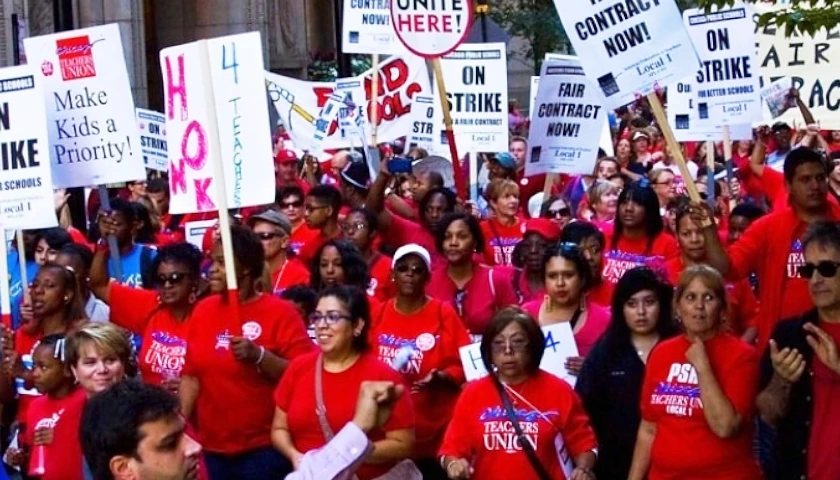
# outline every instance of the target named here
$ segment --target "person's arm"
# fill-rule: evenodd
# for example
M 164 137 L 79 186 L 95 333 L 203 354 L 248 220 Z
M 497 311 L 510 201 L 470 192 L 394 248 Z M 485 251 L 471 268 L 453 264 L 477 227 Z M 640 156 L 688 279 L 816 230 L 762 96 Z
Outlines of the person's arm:
M 723 390 L 718 382 L 710 365 L 707 364 L 699 368 L 695 367 L 697 372 L 704 415 L 707 423 L 714 434 L 723 439 L 730 438 L 738 433 L 741 427 L 743 419 L 726 396 Z
M 397 195 L 392 193 L 386 197 L 387 208 L 389 208 L 398 215 L 411 220 L 418 221 L 416 211 L 403 199 Z
M 285 480 L 349 480 L 360 465 L 365 456 L 370 452 L 370 443 L 364 432 L 353 422 L 348 422 L 324 447 L 318 450 L 309 452 L 302 456 L 296 470 L 287 476 Z
M 640 424 L 635 445 L 630 471 L 628 476 L 628 480 L 644 480 L 647 476 L 650 465 L 651 451 L 656 432 L 656 424 L 643 419 Z
M 765 127 L 761 127 L 757 132 L 752 154 L 751 153 L 749 164 L 749 169 L 754 176 L 761 177 L 764 173 L 766 158 Z
M 107 304 L 110 304 L 110 279 L 107 268 L 108 258 L 108 249 L 104 246 L 97 245 L 95 250 L 89 274 L 91 292 L 98 298 Z
M 812 113 L 809 108 L 801 98 L 798 89 L 792 88 L 791 93 L 794 98 L 806 125 L 816 124 L 816 121 Z
M 391 431 L 386 433 L 386 438 L 373 443 L 373 450 L 366 460 L 366 463 L 373 464 L 389 463 L 402 460 L 411 456 L 414 443 L 414 433 L 413 429 L 403 429 Z
M 275 414 L 272 422 L 271 431 L 271 435 L 272 445 L 291 462 L 296 470 L 299 468 L 303 454 L 296 449 L 292 440 L 287 421 L 287 417 L 286 412 L 279 408 L 275 408 Z
M 181 411 L 185 418 L 191 418 L 194 412 L 195 406 L 200 389 L 200 384 L 197 377 L 190 375 L 182 375 L 180 381 L 180 385 L 178 390 L 178 394 L 181 406 Z
M 262 361 L 257 364 L 259 371 L 265 378 L 273 382 L 278 381 L 288 366 L 290 362 L 287 360 L 266 350 Z
M 387 168 L 387 162 L 380 162 L 380 169 L 379 174 L 370 188 L 366 201 L 366 206 L 378 215 L 380 228 L 383 232 L 388 230 L 391 226 L 392 222 L 392 215 L 385 207 L 385 192 L 390 181 L 391 175 Z
M 690 216 L 696 225 L 701 227 L 705 240 L 706 259 L 707 263 L 720 272 L 722 276 L 726 276 L 730 269 L 730 258 L 720 241 L 717 226 L 714 221 L 714 215 L 709 206 L 704 202 L 692 202 Z
M 762 360 L 762 383 L 764 387 L 757 396 L 756 407 L 762 419 L 769 425 L 774 427 L 778 425 L 788 412 L 791 392 L 794 383 L 798 382 L 807 367 L 804 357 L 797 349 L 787 347 L 779 349 L 775 334 L 769 342 L 767 349 Z M 769 375 L 769 381 L 765 380 Z

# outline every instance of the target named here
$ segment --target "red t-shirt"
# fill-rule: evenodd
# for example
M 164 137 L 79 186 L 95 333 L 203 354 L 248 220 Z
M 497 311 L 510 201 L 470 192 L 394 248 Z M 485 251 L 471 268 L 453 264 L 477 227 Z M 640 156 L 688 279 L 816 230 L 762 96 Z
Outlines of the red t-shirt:
M 628 270 L 640 266 L 646 266 L 663 273 L 665 268 L 665 261 L 678 255 L 679 249 L 677 242 L 671 235 L 663 232 L 654 239 L 649 250 L 647 236 L 636 238 L 628 238 L 625 234 L 620 237 L 615 248 L 612 248 L 612 234 L 606 238 L 605 247 L 603 254 L 602 281 L 610 285 L 610 299 L 616 283 Z
M 512 264 L 512 256 L 515 246 L 523 239 L 525 224 L 521 218 L 517 218 L 513 225 L 505 225 L 501 223 L 495 218 L 490 218 L 481 222 L 480 227 L 485 240 L 484 260 L 487 265 L 503 265 L 508 266 Z
M 314 259 L 321 247 L 331 240 L 340 237 L 340 231 L 333 235 L 332 236 L 323 234 L 324 231 L 316 230 L 317 234 L 304 244 L 299 251 L 298 257 L 300 261 L 307 265 Z
M 65 398 L 55 399 L 45 395 L 34 400 L 28 410 L 26 426 L 22 439 L 24 444 L 31 450 L 34 443 L 34 433 L 36 429 L 45 428 L 53 428 L 53 442 L 44 446 L 44 460 L 45 474 L 39 477 L 42 480 L 80 480 L 84 479 L 83 470 L 83 456 L 79 438 L 79 431 L 82 412 L 87 400 L 85 391 L 79 388 Z M 30 455 L 30 468 L 35 460 L 35 455 Z
M 750 480 L 763 478 L 752 454 L 752 423 L 758 376 L 758 358 L 753 348 L 730 334 L 720 333 L 704 344 L 716 379 L 722 391 L 742 419 L 740 431 L 733 438 L 723 439 L 713 433 L 705 419 L 697 373 L 684 354 L 692 344 L 684 335 L 660 342 L 651 353 L 647 364 L 641 399 L 641 417 L 657 425 L 651 452 L 649 480 L 679 479 L 692 480 L 710 479 L 725 480 Z
M 301 262 L 295 258 L 288 258 L 281 268 L 272 273 L 272 277 L 273 293 L 279 296 L 285 290 L 290 287 L 298 285 L 308 286 L 310 282 L 310 270 Z
M 291 236 L 290 246 L 289 248 L 297 255 L 299 255 L 302 247 L 306 244 L 318 237 L 320 231 L 311 229 L 304 222 L 293 229 Z
M 784 298 L 781 304 L 781 312 L 780 319 L 786 319 L 801 315 L 813 306 L 812 300 L 809 292 L 808 281 L 800 276 L 798 272 L 798 268 L 805 264 L 804 251 L 803 245 L 801 239 L 804 235 L 806 228 L 806 224 L 800 224 L 794 234 L 794 239 L 789 251 L 786 263 L 786 269 L 783 282 L 783 288 L 782 292 L 777 292 Z M 802 302 L 805 298 L 808 302 Z
M 470 460 L 475 471 L 471 478 L 482 479 L 514 478 L 518 480 L 539 480 L 538 476 L 521 447 L 493 381 L 489 376 L 466 384 L 456 405 L 452 421 L 447 429 L 439 454 Z M 536 455 L 553 480 L 566 480 L 573 467 L 572 458 L 597 448 L 596 438 L 580 399 L 566 382 L 542 370 L 538 371 L 520 384 L 508 386 L 517 394 L 508 394 L 523 432 L 535 447 Z
M 403 218 L 395 214 L 391 214 L 391 226 L 384 233 L 383 238 L 386 244 L 393 246 L 399 246 L 414 242 L 427 250 L 431 256 L 433 267 L 440 265 L 445 264 L 445 260 L 437 250 L 436 241 L 433 233 L 425 228 L 419 223 Z
M 296 449 L 303 453 L 323 447 L 327 442 L 323 434 L 316 411 L 315 386 L 315 363 L 320 352 L 314 352 L 295 360 L 290 364 L 274 394 L 275 406 L 286 413 L 288 426 Z M 324 370 L 322 374 L 322 389 L 327 421 L 335 435 L 354 417 L 359 388 L 363 381 L 386 381 L 402 383 L 400 375 L 381 362 L 371 353 L 363 353 L 352 366 L 340 373 L 334 373 Z M 372 443 L 384 439 L 385 433 L 413 428 L 414 420 L 410 395 L 404 394 L 397 401 L 389 418 L 382 428 L 375 429 L 367 434 Z M 383 474 L 393 467 L 394 463 L 372 465 L 364 464 L 355 472 L 360 480 L 372 479 Z
M 393 300 L 379 306 L 372 314 L 372 327 L 369 332 L 370 342 L 380 361 L 393 366 L 393 362 L 402 348 L 410 348 L 413 353 L 407 363 L 399 371 L 408 386 L 424 378 L 434 369 L 444 372 L 459 385 L 465 381 L 458 348 L 471 343 L 468 332 L 452 307 L 436 299 L 431 299 L 418 311 L 409 315 L 396 312 Z M 416 419 L 414 458 L 434 458 L 440 445 L 447 425 L 451 417 L 459 391 L 448 386 L 441 388 L 426 388 L 411 394 Z
M 141 351 L 138 357 L 138 367 L 144 382 L 158 386 L 166 379 L 179 378 L 186 359 L 190 327 L 194 324 L 189 316 L 182 321 L 177 320 L 168 309 L 158 304 L 156 292 L 149 290 L 135 289 L 112 282 L 109 292 L 112 322 L 142 337 Z
M 393 283 L 391 281 L 391 268 L 392 258 L 382 254 L 377 254 L 370 268 L 370 276 L 371 278 L 367 294 L 375 298 L 380 302 L 383 302 L 394 296 L 395 290 Z
M 813 480 L 831 480 L 836 479 L 840 470 L 840 456 L 837 448 L 840 443 L 840 411 L 837 407 L 837 400 L 840 396 L 840 375 L 828 368 L 815 354 L 812 361 L 813 376 L 813 407 L 811 427 L 807 459 L 807 478 Z M 819 326 L 834 340 L 835 344 L 840 344 L 840 324 L 825 322 L 821 322 Z
M 586 292 L 586 296 L 587 300 L 604 307 L 610 310 L 612 301 L 612 293 L 614 285 L 604 281 L 600 281 L 599 283 Z
M 191 320 L 202 327 L 191 330 L 184 374 L 196 376 L 200 384 L 200 391 L 195 406 L 195 418 L 200 442 L 206 451 L 223 454 L 236 454 L 271 445 L 270 430 L 274 412 L 272 394 L 276 384 L 263 376 L 253 364 L 238 362 L 230 348 L 230 337 L 242 335 L 283 359 L 290 360 L 312 351 L 314 347 L 305 330 L 303 321 L 293 305 L 271 295 L 261 295 L 255 300 L 239 305 L 240 314 L 238 322 L 233 307 L 223 300 L 223 295 L 214 295 L 201 301 L 195 308 Z
M 489 267 L 475 263 L 473 276 L 460 291 L 447 273 L 446 265 L 433 268 L 430 281 L 426 287 L 426 293 L 432 297 L 448 303 L 453 306 L 471 334 L 476 335 L 483 335 L 485 328 L 496 311 L 507 306 L 519 304 L 512 282 L 513 271 L 511 267 Z

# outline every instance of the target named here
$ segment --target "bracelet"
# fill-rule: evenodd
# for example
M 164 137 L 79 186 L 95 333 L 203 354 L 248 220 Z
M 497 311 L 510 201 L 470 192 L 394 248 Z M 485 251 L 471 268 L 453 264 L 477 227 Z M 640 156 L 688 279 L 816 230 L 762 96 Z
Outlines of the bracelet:
M 260 365 L 264 359 L 266 351 L 265 347 L 264 346 L 260 346 L 260 352 L 258 358 L 255 363 L 256 365 Z
M 455 464 L 458 460 L 457 458 L 452 460 L 446 465 L 445 471 L 447 474 L 448 476 L 450 467 Z

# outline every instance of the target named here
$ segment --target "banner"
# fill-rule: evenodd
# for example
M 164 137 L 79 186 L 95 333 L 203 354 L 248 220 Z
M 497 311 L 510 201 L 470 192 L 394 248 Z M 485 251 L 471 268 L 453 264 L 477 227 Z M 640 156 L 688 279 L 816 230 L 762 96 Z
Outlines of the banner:
M 46 116 L 41 106 L 44 98 L 40 79 L 32 66 L 18 66 L 0 69 L 0 226 L 5 229 L 35 229 L 57 226 L 57 221 L 53 195 Z
M 575 387 L 576 377 L 568 372 L 564 365 L 569 358 L 580 356 L 575 342 L 571 326 L 567 322 L 541 327 L 545 337 L 545 350 L 540 364 L 540 368 L 566 381 L 570 386 Z M 488 374 L 481 360 L 480 343 L 474 343 L 460 348 L 459 353 L 467 382 L 484 377 Z
M 296 147 L 314 153 L 320 153 L 321 149 L 350 148 L 349 139 L 342 138 L 337 117 L 327 125 L 321 125 L 324 129 L 323 143 L 315 142 L 316 124 L 321 111 L 336 88 L 336 82 L 309 82 L 279 75 L 264 71 L 264 76 L 273 106 Z M 382 143 L 392 141 L 405 136 L 413 128 L 412 105 L 418 96 L 432 97 L 426 61 L 415 56 L 394 56 L 380 64 L 377 98 L 378 106 L 378 141 Z M 366 117 L 370 119 L 373 71 L 369 70 L 357 78 L 362 80 L 367 98 Z
M 397 37 L 391 22 L 391 15 L 388 1 L 382 0 L 344 0 L 342 12 L 342 47 L 343 53 L 361 54 L 382 54 L 389 55 L 406 53 L 406 49 Z
M 721 126 L 700 125 L 695 107 L 694 96 L 692 90 L 692 83 L 695 77 L 686 77 L 681 81 L 669 86 L 667 90 L 668 103 L 666 112 L 669 124 L 677 142 L 702 141 L 723 141 L 723 130 Z M 752 140 L 752 128 L 751 124 L 730 125 L 730 137 L 731 141 L 740 140 Z
M 135 114 L 135 109 L 123 52 L 121 37 L 117 23 L 84 29 L 68 31 L 50 35 L 27 38 L 24 42 L 30 64 L 40 66 L 39 76 L 42 80 L 48 128 L 49 142 L 44 148 L 49 148 L 52 167 L 54 188 L 65 188 L 124 182 L 146 178 Z
M 801 98 L 819 123 L 822 129 L 840 129 L 840 78 L 837 73 L 840 62 L 840 26 L 836 26 L 828 31 L 822 29 L 814 35 L 796 33 L 786 39 L 784 28 L 771 25 L 760 27 L 755 25 L 761 78 L 761 85 L 766 86 L 782 77 L 790 77 L 793 86 L 799 90 Z M 798 108 L 792 108 L 776 120 L 793 125 L 794 119 L 799 126 L 806 125 Z M 753 5 L 755 17 L 763 13 L 787 6 L 761 2 Z M 764 121 L 769 123 L 773 122 L 768 111 Z
M 700 59 L 700 66 L 692 85 L 699 123 L 713 126 L 718 125 L 749 124 L 762 119 L 759 70 L 755 52 L 755 38 L 751 10 L 742 3 L 736 3 L 731 9 L 709 13 L 696 8 L 684 12 L 684 22 Z
M 605 106 L 614 109 L 632 102 L 640 95 L 646 95 L 653 92 L 657 84 L 663 86 L 679 80 L 697 71 L 697 56 L 681 21 L 681 16 L 674 0 L 622 0 L 610 2 L 581 2 L 574 0 L 554 0 L 560 19 L 587 74 L 600 88 L 606 98 Z
M 607 111 L 602 107 L 603 99 L 596 87 L 587 78 L 578 60 L 568 57 L 567 59 L 550 59 L 543 62 L 534 112 L 529 132 L 529 144 L 528 157 L 525 164 L 525 176 L 531 176 L 548 173 L 591 174 L 597 159 L 601 133 L 606 125 Z
M 487 43 L 485 44 L 462 44 L 454 51 L 443 56 L 440 60 L 457 144 L 463 151 L 494 152 L 507 151 L 509 134 L 507 68 L 506 48 L 504 43 Z M 439 128 L 444 129 L 442 114 Z
M 269 204 L 274 200 L 274 171 L 267 102 L 265 94 L 261 41 L 258 31 L 171 47 L 161 51 L 160 56 L 164 82 L 168 143 L 179 147 L 169 152 L 170 168 L 170 212 L 179 214 L 217 210 L 213 162 L 221 162 L 224 169 L 228 209 Z
M 169 163 L 167 155 L 166 131 L 165 124 L 166 118 L 163 114 L 150 110 L 138 108 L 136 110 L 137 121 L 140 134 L 140 143 L 146 168 L 164 172 L 168 171 Z
M 791 79 L 787 77 L 782 77 L 761 89 L 761 95 L 764 101 L 765 106 L 769 112 L 769 118 L 774 119 L 780 116 L 790 109 L 796 106 L 789 96 L 792 85 Z

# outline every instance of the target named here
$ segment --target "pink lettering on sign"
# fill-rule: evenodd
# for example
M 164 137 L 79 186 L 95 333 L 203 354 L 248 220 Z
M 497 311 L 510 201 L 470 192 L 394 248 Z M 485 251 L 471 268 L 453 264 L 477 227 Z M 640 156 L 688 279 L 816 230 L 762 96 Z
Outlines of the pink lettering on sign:
M 174 119 L 174 103 L 176 95 L 180 97 L 180 119 L 185 122 L 188 118 L 188 112 L 184 62 L 184 56 L 180 54 L 177 58 L 178 75 L 178 84 L 174 82 L 170 56 L 165 58 L 167 86 L 166 84 L 167 98 L 167 107 L 168 117 L 170 120 Z

